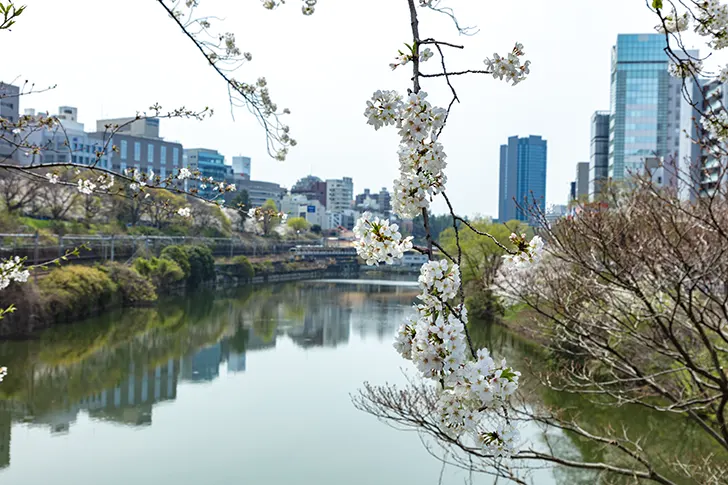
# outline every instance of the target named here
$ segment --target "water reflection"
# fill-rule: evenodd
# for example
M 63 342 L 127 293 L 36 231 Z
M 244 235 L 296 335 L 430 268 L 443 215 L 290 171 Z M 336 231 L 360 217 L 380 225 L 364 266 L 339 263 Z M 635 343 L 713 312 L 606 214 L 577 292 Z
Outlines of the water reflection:
M 248 353 L 275 349 L 278 337 L 285 336 L 303 349 L 319 347 L 330 348 L 348 344 L 352 330 L 359 336 L 391 339 L 394 327 L 416 295 L 416 288 L 407 283 L 374 285 L 360 282 L 345 284 L 324 281 L 295 283 L 260 288 L 255 290 L 243 289 L 214 294 L 203 292 L 192 298 L 165 301 L 156 308 L 124 310 L 85 322 L 51 329 L 32 341 L 0 343 L 0 356 L 11 372 L 0 387 L 0 470 L 11 463 L 11 429 L 14 422 L 47 429 L 52 436 L 70 433 L 82 412 L 92 419 L 132 427 L 152 426 L 155 405 L 176 399 L 180 383 L 208 384 L 219 378 L 221 371 L 232 374 L 246 372 Z
M 90 321 L 52 329 L 27 342 L 0 342 L 0 359 L 11 371 L 0 387 L 0 481 L 4 484 L 90 485 L 98 482 L 92 477 L 112 474 L 109 485 L 137 482 L 184 485 L 202 483 L 299 483 L 367 485 L 374 483 L 436 483 L 441 465 L 427 454 L 416 435 L 395 431 L 354 409 L 348 397 L 366 380 L 376 383 L 403 382 L 399 369 L 407 365 L 391 347 L 393 331 L 410 311 L 418 290 L 411 283 L 358 281 L 302 282 L 223 292 L 203 292 L 188 298 L 163 301 L 157 307 L 119 311 Z M 547 406 L 582 414 L 585 425 L 598 431 L 618 423 L 645 439 L 644 444 L 667 463 L 674 455 L 705 457 L 712 449 L 701 440 L 700 432 L 680 421 L 633 408 L 600 408 L 579 397 L 553 392 L 539 386 L 534 374 L 548 365 L 540 348 L 497 326 L 472 324 L 472 339 L 524 372 L 522 387 L 530 406 Z M 546 433 L 534 426 L 521 432 L 530 443 L 548 444 L 562 456 L 599 461 L 614 461 L 608 450 L 565 433 Z M 533 482 L 542 485 L 595 483 L 595 475 L 569 469 L 536 471 Z M 88 465 L 89 455 L 101 461 L 85 482 L 77 470 Z M 216 481 L 205 474 L 215 463 L 225 474 Z M 119 471 L 119 455 L 135 466 Z M 107 456 L 96 451 L 96 446 L 114 450 Z M 173 482 L 166 474 L 171 469 L 180 471 Z M 462 475 L 442 483 L 464 483 Z M 133 470 L 144 470 L 146 474 L 141 482 Z M 280 467 L 280 456 L 286 456 L 286 467 Z M 45 467 L 34 466 L 41 455 Z M 419 463 L 415 471 L 405 463 Z M 361 466 L 366 472 L 350 473 Z

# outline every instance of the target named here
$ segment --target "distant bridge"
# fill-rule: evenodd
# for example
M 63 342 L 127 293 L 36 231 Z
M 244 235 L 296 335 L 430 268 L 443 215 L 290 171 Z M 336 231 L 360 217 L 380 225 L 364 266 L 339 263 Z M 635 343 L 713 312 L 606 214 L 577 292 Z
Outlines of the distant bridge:
M 324 259 L 334 259 L 338 262 L 354 262 L 357 258 L 357 250 L 353 247 L 334 247 L 326 246 L 304 245 L 297 245 L 289 249 L 291 256 L 295 259 L 310 261 Z
M 214 255 L 228 257 L 243 255 L 251 257 L 286 253 L 292 248 L 300 245 L 302 241 L 272 241 L 258 242 L 235 238 L 213 238 L 191 237 L 110 235 L 84 235 L 50 236 L 34 234 L 0 234 L 0 258 L 7 258 L 15 256 L 27 258 L 27 264 L 38 264 L 49 261 L 64 255 L 66 251 L 85 245 L 89 250 L 81 250 L 78 257 L 70 257 L 71 260 L 80 262 L 113 261 L 123 262 L 140 254 L 159 254 L 164 247 L 171 245 L 201 245 L 209 247 Z

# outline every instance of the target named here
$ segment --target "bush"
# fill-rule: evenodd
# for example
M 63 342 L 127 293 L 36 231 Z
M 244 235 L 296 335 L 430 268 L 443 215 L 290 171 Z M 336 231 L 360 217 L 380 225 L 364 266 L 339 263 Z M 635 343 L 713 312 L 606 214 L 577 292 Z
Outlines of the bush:
M 131 305 L 155 301 L 157 297 L 154 287 L 150 279 L 142 275 L 133 268 L 119 263 L 111 262 L 100 268 L 108 274 L 111 280 L 117 284 L 119 288 L 119 295 L 124 305 Z
M 252 264 L 255 274 L 264 274 L 273 272 L 274 268 L 273 262 L 268 261 L 263 262 Z
M 208 247 L 202 246 L 185 246 L 184 249 L 187 255 L 190 267 L 190 275 L 188 278 L 188 284 L 195 286 L 204 281 L 208 281 L 214 279 L 215 275 L 215 264 L 212 252 Z
M 161 253 L 161 258 L 168 259 L 177 263 L 184 273 L 184 277 L 189 285 L 193 287 L 204 281 L 208 281 L 214 279 L 215 275 L 215 264 L 212 252 L 208 247 L 202 246 L 190 246 L 172 245 L 164 248 Z
M 254 277 L 255 273 L 254 267 L 250 262 L 247 257 L 240 255 L 242 256 L 236 256 L 232 261 L 235 266 L 235 271 L 236 275 L 240 277 L 249 279 Z
M 168 259 L 176 262 L 183 272 L 185 280 L 190 277 L 191 267 L 185 246 L 175 245 L 171 245 L 165 247 L 161 252 L 160 258 Z
M 114 298 L 118 290 L 118 286 L 111 278 L 109 274 L 98 269 L 75 265 L 54 269 L 50 274 L 39 282 L 39 287 L 45 298 L 48 312 L 57 319 L 62 318 L 68 319 L 77 318 L 108 307 L 114 302 Z
M 157 289 L 164 289 L 185 278 L 184 272 L 176 262 L 170 259 L 152 257 L 151 259 L 137 258 L 134 262 L 134 267 L 138 273 L 150 279 Z

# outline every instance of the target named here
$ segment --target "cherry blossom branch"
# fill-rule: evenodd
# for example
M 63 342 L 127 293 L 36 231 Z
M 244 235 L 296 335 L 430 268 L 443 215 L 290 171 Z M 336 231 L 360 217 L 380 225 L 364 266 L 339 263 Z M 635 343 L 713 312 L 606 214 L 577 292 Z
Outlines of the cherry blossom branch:
M 427 78 L 434 78 L 441 77 L 456 76 L 470 74 L 484 74 L 491 75 L 494 73 L 490 70 L 466 70 L 462 71 L 446 72 L 430 74 L 420 73 L 420 77 Z
M 249 60 L 253 59 L 249 53 L 241 53 L 235 44 L 235 38 L 230 32 L 218 37 L 225 43 L 224 55 L 217 54 L 221 45 L 210 43 L 201 39 L 191 30 L 191 26 L 197 26 L 202 28 L 202 32 L 206 33 L 210 27 L 208 18 L 196 19 L 192 17 L 192 9 L 190 9 L 187 22 L 181 21 L 184 15 L 181 11 L 167 5 L 167 0 L 156 0 L 203 56 L 216 73 L 224 80 L 227 85 L 231 106 L 245 106 L 256 118 L 266 133 L 266 144 L 269 155 L 279 160 L 285 160 L 289 147 L 296 146 L 296 141 L 289 136 L 289 127 L 280 121 L 280 116 L 289 112 L 286 108 L 279 114 L 276 106 L 270 99 L 266 82 L 264 78 L 260 78 L 254 85 L 234 80 L 220 64 L 220 60 L 225 62 L 242 63 L 242 59 Z M 193 8 L 197 2 L 186 2 Z M 236 70 L 240 66 L 236 64 L 232 70 Z M 274 8 L 274 4 L 267 8 Z

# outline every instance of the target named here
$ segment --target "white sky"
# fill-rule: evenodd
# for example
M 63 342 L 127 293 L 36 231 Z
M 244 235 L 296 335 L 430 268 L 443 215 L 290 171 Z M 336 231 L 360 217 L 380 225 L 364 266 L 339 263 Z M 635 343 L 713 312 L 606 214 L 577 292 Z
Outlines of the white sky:
M 54 91 L 22 98 L 21 107 L 55 112 L 59 105 L 76 106 L 88 132 L 94 129 L 96 119 L 127 116 L 158 102 L 164 107 L 214 108 L 217 114 L 205 122 L 162 120 L 161 136 L 182 142 L 185 147 L 213 147 L 230 159 L 234 154 L 252 156 L 252 178 L 291 186 L 297 179 L 311 173 L 324 179 L 353 176 L 356 192 L 391 186 L 398 170 L 396 129 L 373 131 L 363 116 L 365 102 L 376 89 L 407 90 L 411 66 L 392 72 L 387 66 L 410 35 L 407 0 L 319 0 L 314 16 L 303 17 L 298 0 L 270 13 L 256 0 L 201 0 L 203 11 L 224 19 L 212 25 L 235 33 L 240 48 L 253 54 L 253 62 L 242 67 L 235 77 L 251 81 L 263 74 L 268 80 L 272 98 L 280 108 L 289 107 L 291 133 L 299 142 L 284 163 L 267 157 L 263 132 L 246 110 L 237 110 L 234 121 L 230 113 L 225 86 L 154 0 L 24 0 L 28 7 L 11 32 L 0 32 L 0 81 L 29 80 L 40 86 L 58 84 Z M 589 160 L 590 114 L 609 107 L 610 50 L 618 33 L 652 32 L 657 20 L 641 0 L 444 0 L 443 4 L 454 8 L 462 24 L 480 26 L 479 35 L 460 38 L 448 18 L 425 11 L 421 16 L 421 36 L 465 44 L 466 50 L 446 54 L 451 69 L 481 69 L 484 57 L 508 52 L 516 41 L 523 43 L 527 59 L 532 61 L 530 77 L 515 88 L 485 76 L 454 79 L 462 104 L 455 107 L 442 139 L 448 158 L 448 192 L 459 213 L 497 215 L 499 146 L 511 135 L 542 135 L 548 142 L 547 201 L 564 204 L 577 162 Z M 450 98 L 443 80 L 424 80 L 432 104 L 445 106 Z M 444 212 L 444 204 L 437 203 L 435 212 Z

